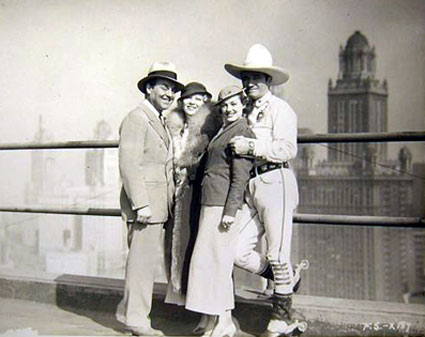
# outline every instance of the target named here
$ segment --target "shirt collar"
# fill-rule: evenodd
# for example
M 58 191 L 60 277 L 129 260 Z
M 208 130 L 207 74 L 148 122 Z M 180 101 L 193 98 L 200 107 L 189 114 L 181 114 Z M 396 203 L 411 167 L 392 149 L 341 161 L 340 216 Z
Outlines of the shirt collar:
M 273 94 L 269 91 L 262 97 L 254 101 L 254 106 L 255 108 L 259 108 L 265 104 L 265 103 L 269 101 L 272 95 Z
M 152 104 L 148 99 L 146 99 L 143 101 L 143 105 L 144 104 L 159 118 L 162 113 L 160 114 L 158 111 Z

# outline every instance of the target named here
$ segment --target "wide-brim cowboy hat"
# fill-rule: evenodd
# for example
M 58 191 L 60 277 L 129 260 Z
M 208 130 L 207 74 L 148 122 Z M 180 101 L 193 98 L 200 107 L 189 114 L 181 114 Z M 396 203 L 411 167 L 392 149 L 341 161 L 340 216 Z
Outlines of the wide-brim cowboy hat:
M 225 64 L 224 69 L 236 78 L 241 79 L 243 72 L 258 72 L 263 73 L 271 77 L 270 85 L 277 85 L 282 84 L 288 81 L 289 75 L 287 71 L 282 68 L 277 66 L 273 66 L 273 60 L 271 54 L 266 47 L 260 44 L 255 44 L 249 48 L 245 61 L 242 65 L 234 64 Z
M 176 68 L 174 64 L 170 62 L 154 62 L 151 66 L 146 77 L 142 78 L 138 83 L 139 90 L 146 94 L 146 84 L 151 80 L 157 78 L 168 80 L 176 85 L 177 91 L 181 91 L 184 87 L 184 85 L 177 81 L 177 75 Z
M 236 85 L 229 85 L 220 90 L 219 95 L 218 93 L 217 103 L 216 101 L 215 105 L 220 105 L 220 104 L 228 99 L 233 97 L 237 95 L 244 95 L 244 89 Z
M 184 99 L 195 94 L 207 95 L 210 99 L 212 97 L 211 93 L 209 93 L 204 85 L 198 82 L 190 82 L 181 90 L 181 94 L 179 98 L 179 102 L 180 101 Z

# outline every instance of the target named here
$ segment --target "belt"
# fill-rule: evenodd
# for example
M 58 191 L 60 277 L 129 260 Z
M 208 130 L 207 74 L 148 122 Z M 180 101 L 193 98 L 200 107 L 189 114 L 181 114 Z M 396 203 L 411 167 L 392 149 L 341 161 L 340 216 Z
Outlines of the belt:
M 288 162 L 285 162 L 281 163 L 268 163 L 254 167 L 250 172 L 251 178 L 255 177 L 266 172 L 277 169 L 284 168 L 289 168 L 289 166 Z

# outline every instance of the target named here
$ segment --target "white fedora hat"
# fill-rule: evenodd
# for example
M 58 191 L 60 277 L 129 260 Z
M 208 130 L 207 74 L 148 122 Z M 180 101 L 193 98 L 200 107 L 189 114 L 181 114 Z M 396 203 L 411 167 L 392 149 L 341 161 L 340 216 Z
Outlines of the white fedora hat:
M 177 81 L 177 75 L 176 68 L 174 64 L 170 62 L 154 62 L 151 66 L 146 77 L 142 78 L 138 83 L 138 87 L 141 92 L 146 93 L 146 83 L 152 79 L 156 78 L 160 78 L 165 79 L 174 83 L 177 87 L 178 91 L 182 90 L 184 86 L 183 84 Z
M 260 44 L 253 44 L 248 51 L 246 58 L 243 65 L 229 64 L 225 64 L 225 68 L 227 72 L 236 77 L 241 79 L 241 72 L 259 72 L 267 74 L 271 77 L 270 85 L 276 85 L 285 83 L 289 78 L 288 72 L 281 68 L 273 65 L 273 60 L 271 54 L 266 47 Z

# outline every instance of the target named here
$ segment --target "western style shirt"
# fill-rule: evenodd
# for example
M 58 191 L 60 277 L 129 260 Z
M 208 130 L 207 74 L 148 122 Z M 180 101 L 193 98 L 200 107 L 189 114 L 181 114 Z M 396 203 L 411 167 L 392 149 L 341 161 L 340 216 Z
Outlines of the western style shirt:
M 289 104 L 282 99 L 275 96 L 268 92 L 266 95 L 254 101 L 247 118 L 248 122 L 256 136 L 257 139 L 253 140 L 255 147 L 253 153 L 257 159 L 257 166 L 267 162 L 279 163 L 288 161 L 294 158 L 297 152 L 297 116 Z

